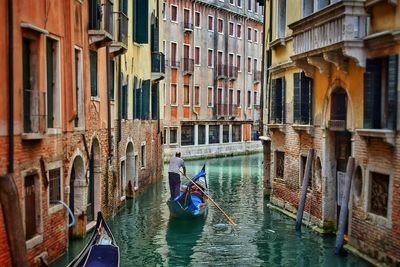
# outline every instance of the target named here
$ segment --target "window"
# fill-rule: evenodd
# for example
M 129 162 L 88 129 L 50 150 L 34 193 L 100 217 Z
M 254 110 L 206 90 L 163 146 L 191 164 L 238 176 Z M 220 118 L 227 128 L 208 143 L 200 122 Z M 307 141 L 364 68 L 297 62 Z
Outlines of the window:
M 253 105 L 258 105 L 258 94 L 255 90 L 254 95 Z
M 256 58 L 254 58 L 254 62 L 253 71 L 256 72 L 257 72 L 258 66 L 258 62 Z
M 126 85 L 122 85 L 122 96 L 121 103 L 122 101 L 121 110 L 122 114 L 121 115 L 122 119 L 128 119 L 128 85 L 124 84 Z
M 236 28 L 237 28 L 236 34 L 237 38 L 241 39 L 242 38 L 241 34 L 242 34 L 241 30 L 242 32 L 242 26 L 239 24 L 238 23 Z
M 285 153 L 280 151 L 275 151 L 275 179 L 284 179 L 284 175 L 285 157 Z
M 241 125 L 233 125 L 232 128 L 232 142 L 241 142 Z
M 171 59 L 170 66 L 173 67 L 178 67 L 177 56 L 178 51 L 177 50 L 177 43 L 171 42 Z
M 255 1 L 254 2 L 254 12 L 257 13 L 258 13 L 258 4 L 257 0 Z
M 149 41 L 149 15 L 147 11 L 148 9 L 149 11 L 149 1 L 147 0 L 134 0 L 133 3 L 133 13 L 132 26 L 133 32 L 132 37 L 133 35 L 133 41 L 139 44 L 147 44 Z M 176 7 L 175 5 L 175 17 L 176 15 Z M 174 9 L 172 6 L 172 13 Z M 172 21 L 172 17 L 171 15 L 171 19 Z
M 251 108 L 251 91 L 247 91 L 247 107 L 250 108 Z
M 164 1 L 162 8 L 163 20 L 166 20 L 167 16 L 166 11 L 167 13 L 166 8 L 166 4 Z
M 254 42 L 257 43 L 258 43 L 258 30 L 254 29 Z
M 369 212 L 380 216 L 387 217 L 388 213 L 389 193 L 389 185 L 390 179 L 389 175 L 384 174 L 376 172 L 370 172 L 370 183 L 369 206 Z
M 167 135 L 167 131 L 166 128 L 164 128 L 163 133 L 163 144 L 167 144 L 167 138 L 166 140 Z
M 249 26 L 248 28 L 248 41 L 251 42 L 252 40 L 252 30 Z
M 238 89 L 236 92 L 236 103 L 239 108 L 241 105 L 241 90 Z
M 135 119 L 139 119 L 144 120 L 150 119 L 150 99 L 151 89 L 150 84 L 151 84 L 150 80 L 144 80 L 142 83 L 142 87 L 135 90 Z
M 121 179 L 121 188 L 120 186 L 121 193 L 120 191 L 121 197 L 124 196 L 125 196 L 126 188 L 126 161 L 122 159 L 120 167 Z
M 90 74 L 91 92 L 91 96 L 97 97 L 98 96 L 97 77 L 97 51 L 90 50 Z
M 213 31 L 214 29 L 214 20 L 213 16 L 208 16 L 208 29 L 209 31 Z
M 223 33 L 223 19 L 220 19 L 219 17 L 218 22 L 218 33 Z
M 184 85 L 183 88 L 183 92 L 184 90 L 183 95 L 184 97 L 183 102 L 184 106 L 189 106 L 190 104 L 190 94 L 189 85 Z
M 312 110 L 313 88 L 313 80 L 305 76 L 304 72 L 300 73 L 293 73 L 294 86 L 293 113 L 294 123 L 301 124 L 311 124 L 312 120 Z
M 24 182 L 24 187 L 25 221 L 25 234 L 26 240 L 29 240 L 39 233 L 39 223 L 41 219 L 40 208 L 40 191 L 38 175 L 34 174 L 35 175 L 29 175 L 25 177 Z
M 213 67 L 213 51 L 212 49 L 208 49 L 208 67 L 212 67 L 211 68 Z
M 151 85 L 151 116 L 152 120 L 158 120 L 160 116 L 159 108 L 160 101 L 159 96 L 159 83 L 154 83 L 156 84 Z
M 61 171 L 60 167 L 55 169 L 49 170 L 48 174 L 49 180 L 49 201 L 50 205 L 54 205 L 58 204 L 58 201 L 61 201 Z
M 195 15 L 195 21 L 194 19 L 195 25 L 193 25 L 197 28 L 201 28 L 201 16 L 200 12 L 197 12 L 196 10 Z
M 76 114 L 74 122 L 74 127 L 83 127 L 84 125 L 84 111 L 83 96 L 84 98 L 83 91 L 83 70 L 82 51 L 79 49 L 75 48 L 75 100 Z
M 143 143 L 141 146 L 141 167 L 144 168 L 145 168 L 146 164 L 146 147 Z
M 170 128 L 170 144 L 176 144 L 177 142 L 177 128 Z
M 248 0 L 248 11 L 252 12 L 252 0 Z
M 109 64 L 110 62 L 110 77 L 109 88 L 109 92 L 110 100 L 115 100 L 114 80 L 115 72 L 115 61 L 110 59 Z
M 241 8 L 242 6 L 242 0 L 237 0 L 237 6 Z
M 278 0 L 278 4 L 277 25 L 277 38 L 284 38 L 286 33 L 286 0 Z
M 247 65 L 248 73 L 251 73 L 252 72 L 252 68 L 251 70 L 252 66 L 252 61 L 251 57 L 248 57 Z
M 229 143 L 229 125 L 223 125 L 223 143 Z
M 141 118 L 141 114 L 142 106 L 141 108 L 142 102 L 142 88 L 138 86 L 137 88 L 135 84 L 138 84 L 136 83 L 134 81 L 134 86 L 136 87 L 134 91 L 135 92 L 134 103 L 134 119 L 139 119 Z M 138 79 L 135 76 L 134 80 Z M 138 83 L 141 84 L 141 82 Z
M 384 58 L 367 59 L 367 64 L 364 76 L 364 128 L 371 129 L 387 129 L 396 130 L 397 99 L 398 62 L 398 55 L 392 55 Z
M 300 158 L 299 171 L 300 169 L 300 176 L 299 187 L 301 188 L 303 184 L 305 172 L 306 164 L 307 160 L 307 156 L 305 155 L 301 155 Z M 311 169 L 309 175 L 309 177 L 308 188 L 312 189 L 312 172 L 313 174 L 312 165 L 314 164 L 311 164 Z
M 183 146 L 194 145 L 194 126 L 182 126 L 181 129 L 181 145 Z
M 195 47 L 194 56 L 194 61 L 195 65 L 200 66 L 200 47 Z
M 200 87 L 198 86 L 194 86 L 194 105 L 198 107 L 200 106 Z
M 198 143 L 199 145 L 207 143 L 206 142 L 206 138 L 205 127 L 206 129 L 205 125 L 198 125 Z
M 170 91 L 171 89 L 170 94 L 170 101 L 171 105 L 177 105 L 177 85 L 175 84 L 171 84 Z
M 237 54 L 236 65 L 238 72 L 241 72 L 241 57 L 242 56 L 238 55 Z
M 60 110 L 59 112 L 60 103 L 59 68 L 59 45 L 58 41 L 50 38 L 46 38 L 46 76 L 47 80 L 46 83 L 47 89 L 46 93 L 47 101 L 47 128 L 56 128 L 60 126 Z
M 208 107 L 213 107 L 213 87 L 208 87 L 208 96 L 207 94 Z
M 302 11 L 303 17 L 305 17 L 313 13 L 314 11 L 314 0 L 303 0 L 303 13 Z
M 221 143 L 220 142 L 220 137 L 219 139 L 220 131 L 220 126 L 218 125 L 209 125 L 209 144 Z
M 171 5 L 171 21 L 174 22 L 178 22 L 178 13 L 177 6 L 173 5 Z
M 166 83 L 163 83 L 163 95 L 164 105 L 165 105 L 169 104 L 167 102 L 167 96 Z
M 233 5 L 235 4 L 235 0 L 229 0 L 229 2 L 232 6 Z
M 185 27 L 190 26 L 190 29 L 191 27 L 192 26 L 187 24 L 191 23 L 190 16 L 190 10 L 185 8 L 183 10 L 183 18 L 184 16 L 183 20 L 184 24 Z
M 285 102 L 285 91 L 286 84 L 285 79 L 286 78 L 282 77 L 277 79 L 272 79 L 271 94 L 271 122 L 274 123 L 285 123 L 286 114 L 285 113 L 285 107 L 286 109 Z
M 234 35 L 234 23 L 233 22 L 229 22 L 229 36 L 233 37 Z

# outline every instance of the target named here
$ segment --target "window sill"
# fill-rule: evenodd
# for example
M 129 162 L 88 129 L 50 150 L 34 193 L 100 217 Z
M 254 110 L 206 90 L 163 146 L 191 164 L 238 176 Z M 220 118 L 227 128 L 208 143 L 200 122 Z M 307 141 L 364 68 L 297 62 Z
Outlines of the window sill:
M 280 46 L 285 47 L 287 42 L 291 39 L 291 36 L 289 36 L 282 38 L 278 38 L 269 43 L 269 47 L 273 49 L 274 49 Z
M 276 130 L 280 131 L 284 133 L 286 132 L 286 125 L 284 124 L 268 124 L 267 126 L 268 130 Z
M 386 143 L 392 146 L 395 146 L 395 138 L 396 132 L 392 130 L 386 129 L 356 129 L 357 134 L 358 134 L 363 137 L 369 142 L 371 139 L 376 138 L 381 139 Z
M 310 135 L 313 135 L 314 130 L 314 126 L 313 125 L 303 124 L 293 124 L 292 127 L 295 131 L 303 131 Z
M 99 101 L 101 100 L 100 97 L 96 96 L 91 96 L 91 101 L 101 102 Z
M 21 136 L 22 140 L 42 140 L 44 138 L 44 134 L 42 133 L 23 133 Z
M 35 236 L 30 239 L 26 241 L 26 246 L 27 250 L 31 249 L 40 244 L 43 242 L 43 235 L 37 235 Z
M 366 221 L 378 226 L 384 227 L 388 229 L 391 229 L 392 227 L 392 225 L 390 221 L 387 217 L 385 217 L 368 212 L 367 211 L 365 219 Z
M 62 132 L 61 128 L 48 128 L 46 132 L 48 136 L 49 135 L 58 135 L 62 133 Z
M 63 205 L 61 204 L 54 204 L 56 205 L 51 205 L 48 210 L 48 214 L 50 215 L 55 213 L 63 209 Z

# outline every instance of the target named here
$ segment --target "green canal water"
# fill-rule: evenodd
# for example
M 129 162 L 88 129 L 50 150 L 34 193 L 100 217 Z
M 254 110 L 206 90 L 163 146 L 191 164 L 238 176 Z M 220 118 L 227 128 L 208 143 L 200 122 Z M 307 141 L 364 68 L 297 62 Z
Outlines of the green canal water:
M 210 194 L 236 223 L 237 227 L 231 227 L 217 209 L 211 205 L 207 216 L 204 220 L 182 221 L 171 219 L 166 202 L 169 196 L 167 177 L 147 190 L 136 199 L 127 201 L 126 205 L 109 223 L 120 249 L 121 257 L 121 266 L 291 266 L 370 266 L 366 262 L 350 254 L 346 256 L 338 256 L 334 255 L 335 236 L 322 236 L 304 227 L 301 232 L 295 232 L 295 221 L 267 207 L 268 201 L 263 197 L 262 174 L 262 154 L 255 155 L 213 159 L 186 162 L 189 176 L 193 176 L 205 163 L 209 181 Z M 71 242 L 69 252 L 50 266 L 65 266 L 80 250 L 85 245 L 85 240 Z

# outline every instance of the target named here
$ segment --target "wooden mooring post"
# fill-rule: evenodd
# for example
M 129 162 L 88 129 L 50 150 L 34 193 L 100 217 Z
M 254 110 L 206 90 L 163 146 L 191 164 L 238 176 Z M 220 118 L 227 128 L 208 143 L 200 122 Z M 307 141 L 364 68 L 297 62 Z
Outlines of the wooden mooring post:
M 303 214 L 306 201 L 307 190 L 309 182 L 311 171 L 312 162 L 314 153 L 314 149 L 309 149 L 306 163 L 304 175 L 301 192 L 301 196 L 297 213 L 296 226 L 296 230 L 300 230 L 301 229 Z
M 339 218 L 338 234 L 337 235 L 335 247 L 335 254 L 339 254 L 342 251 L 344 235 L 346 224 L 348 212 L 348 205 L 350 194 L 351 184 L 352 180 L 355 161 L 353 157 L 349 157 L 347 165 L 346 172 L 344 190 L 341 201 L 341 206 Z
M 0 177 L 0 200 L 8 241 L 8 247 L 9 247 L 12 260 L 12 266 L 24 267 L 28 266 L 26 245 L 25 242 L 25 237 L 19 200 L 17 188 L 13 176 L 9 174 L 5 176 Z

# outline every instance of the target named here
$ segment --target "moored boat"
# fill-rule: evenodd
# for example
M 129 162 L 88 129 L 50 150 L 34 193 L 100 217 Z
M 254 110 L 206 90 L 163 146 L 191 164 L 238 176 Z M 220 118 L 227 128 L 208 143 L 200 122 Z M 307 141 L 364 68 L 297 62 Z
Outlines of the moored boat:
M 101 213 L 102 212 L 98 212 L 97 221 L 96 226 L 92 235 L 88 242 L 84 248 L 80 253 L 67 267 L 101 267 L 105 266 L 112 267 L 119 267 L 119 248 L 116 244 L 115 240 L 112 234 Z
M 204 165 L 203 168 L 189 181 L 183 186 L 186 190 L 181 189 L 179 195 L 173 200 L 169 199 L 167 202 L 170 212 L 171 216 L 184 219 L 201 217 L 207 214 L 208 206 L 207 202 L 208 188 L 205 167 Z

